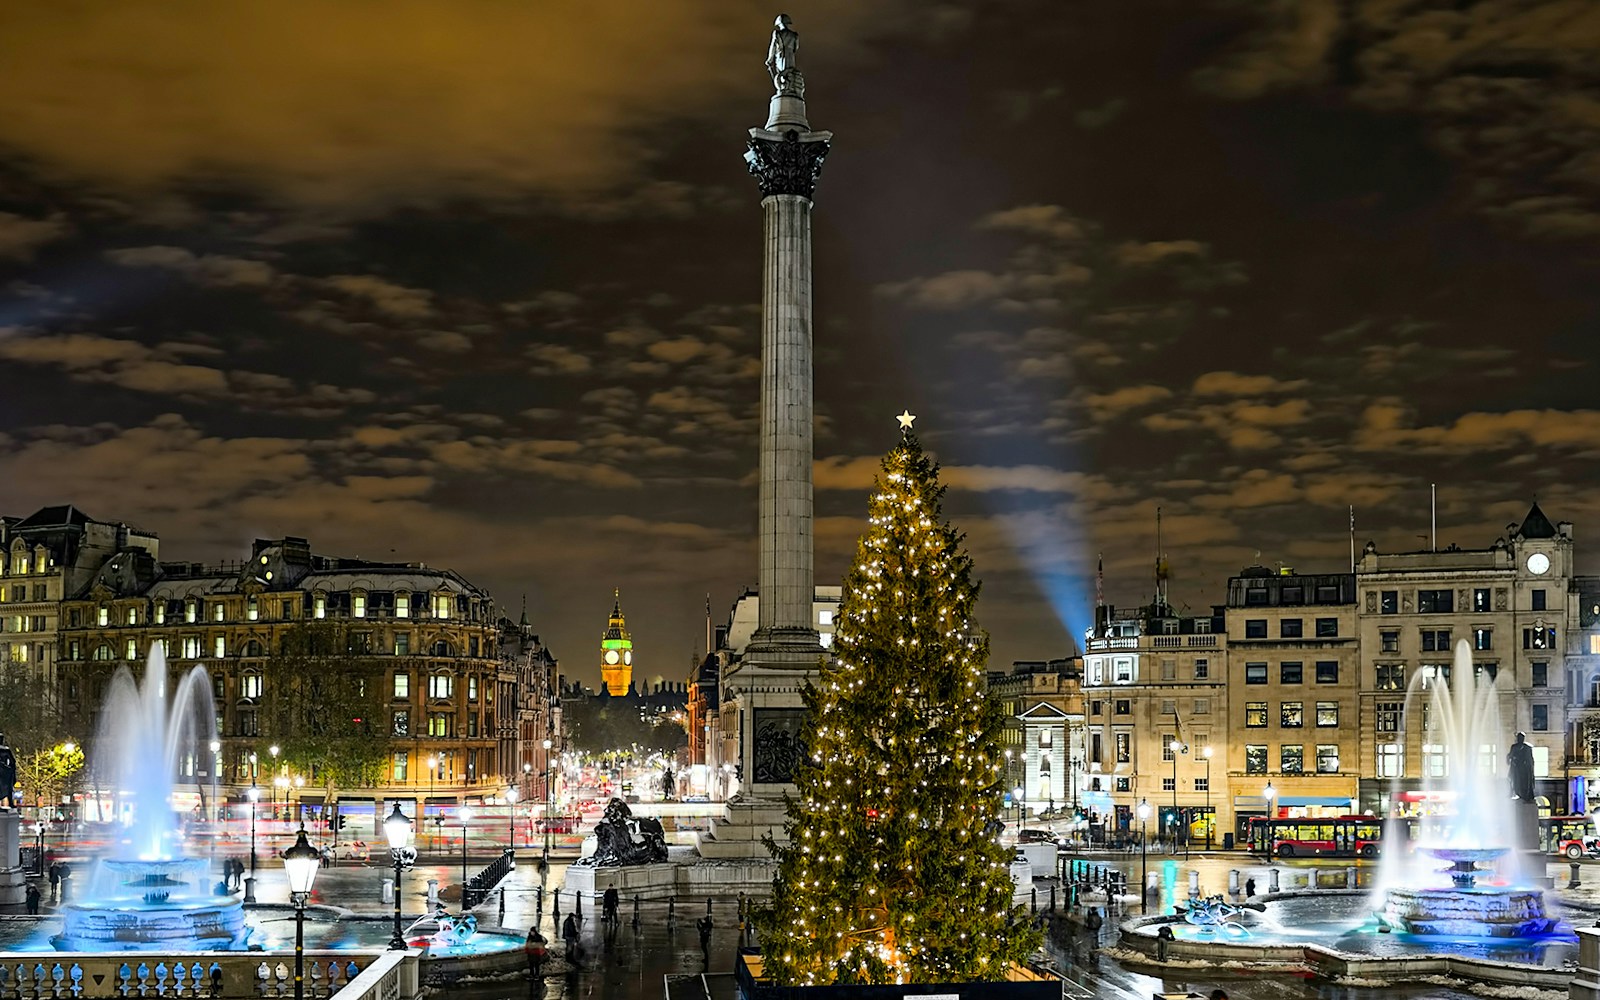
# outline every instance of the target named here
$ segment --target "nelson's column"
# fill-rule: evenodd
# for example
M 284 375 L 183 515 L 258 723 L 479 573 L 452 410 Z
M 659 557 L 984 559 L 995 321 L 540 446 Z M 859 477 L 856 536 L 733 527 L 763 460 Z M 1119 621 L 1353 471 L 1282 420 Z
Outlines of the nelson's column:
M 725 673 L 721 732 L 737 734 L 741 792 L 698 845 L 704 857 L 768 859 L 761 836 L 784 840 L 782 792 L 791 786 L 803 713 L 799 688 L 816 670 L 823 652 L 813 618 L 813 386 L 811 225 L 812 197 L 833 133 L 812 130 L 807 118 L 804 80 L 796 61 L 799 39 L 787 15 L 777 17 L 765 63 L 775 87 L 765 127 L 750 129 L 745 160 L 759 187 L 764 216 L 759 516 L 758 627 L 740 659 Z

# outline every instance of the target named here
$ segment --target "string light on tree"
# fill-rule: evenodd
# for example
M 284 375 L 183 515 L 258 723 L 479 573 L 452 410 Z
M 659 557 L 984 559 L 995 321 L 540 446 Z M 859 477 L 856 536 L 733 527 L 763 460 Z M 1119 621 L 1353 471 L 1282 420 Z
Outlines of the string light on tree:
M 761 916 L 766 972 L 782 985 L 932 983 L 992 979 L 1033 952 L 1039 936 L 1013 914 L 1009 852 L 998 844 L 1002 789 L 1000 708 L 985 696 L 988 637 L 972 623 L 978 585 L 960 533 L 942 519 L 939 472 L 912 432 L 913 414 L 899 414 L 901 440 L 885 457 L 869 498 L 868 525 L 844 583 L 833 655 L 804 694 L 808 714 L 807 755 L 795 775 L 797 792 L 788 805 L 788 845 L 779 850 L 772 907 Z

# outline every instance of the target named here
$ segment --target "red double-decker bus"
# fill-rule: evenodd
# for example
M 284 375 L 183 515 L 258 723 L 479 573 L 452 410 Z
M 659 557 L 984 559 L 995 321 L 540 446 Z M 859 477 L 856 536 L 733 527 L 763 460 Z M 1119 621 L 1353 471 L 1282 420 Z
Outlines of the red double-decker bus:
M 1382 822 L 1376 817 L 1364 815 L 1348 815 L 1336 817 L 1312 817 L 1273 819 L 1258 818 L 1251 820 L 1249 828 L 1249 848 L 1251 852 L 1270 857 L 1376 857 L 1379 851 L 1383 830 Z

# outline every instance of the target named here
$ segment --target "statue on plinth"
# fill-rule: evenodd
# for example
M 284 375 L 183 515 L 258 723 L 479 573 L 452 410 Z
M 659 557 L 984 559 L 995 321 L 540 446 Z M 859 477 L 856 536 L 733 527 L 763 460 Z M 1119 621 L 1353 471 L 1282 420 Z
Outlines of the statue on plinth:
M 1533 804 L 1535 800 L 1534 787 L 1534 762 L 1532 748 L 1526 741 L 1526 733 L 1518 732 L 1515 736 L 1515 740 L 1506 757 L 1510 790 L 1513 797 L 1525 803 Z
M 599 867 L 630 866 L 665 862 L 667 858 L 664 829 L 659 821 L 649 817 L 634 817 L 624 800 L 615 797 L 606 807 L 602 819 L 596 826 L 597 847 L 594 855 L 582 862 Z
M 15 756 L 12 750 L 6 742 L 4 735 L 0 733 L 0 798 L 6 808 L 15 808 L 15 791 L 17 771 Z
M 792 19 L 786 14 L 781 14 L 776 17 L 765 65 L 779 94 L 791 94 L 804 97 L 804 82 L 797 63 L 797 53 L 799 45 L 799 34 L 792 29 Z

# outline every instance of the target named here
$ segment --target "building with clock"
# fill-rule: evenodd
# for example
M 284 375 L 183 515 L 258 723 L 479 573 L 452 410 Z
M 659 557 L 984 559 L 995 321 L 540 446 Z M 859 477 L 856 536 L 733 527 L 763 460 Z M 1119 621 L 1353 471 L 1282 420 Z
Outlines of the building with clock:
M 1428 811 L 1423 777 L 1447 767 L 1445 747 L 1425 741 L 1422 720 L 1405 713 L 1406 694 L 1415 679 L 1424 685 L 1437 677 L 1451 678 L 1456 645 L 1465 640 L 1479 680 L 1499 678 L 1503 704 L 1514 730 L 1525 732 L 1534 754 L 1535 790 L 1541 807 L 1564 813 L 1569 807 L 1567 737 L 1569 705 L 1566 656 L 1569 629 L 1578 625 L 1571 522 L 1552 523 L 1535 502 L 1524 517 L 1483 550 L 1433 545 L 1421 552 L 1382 553 L 1369 541 L 1355 569 L 1361 648 L 1360 808 L 1381 813 Z M 1482 748 L 1499 773 L 1504 773 L 1506 746 Z
M 619 696 L 628 694 L 632 683 L 633 663 L 633 650 L 624 615 L 620 607 L 620 590 L 614 592 L 614 606 L 601 642 L 601 674 L 604 687 L 610 695 Z

